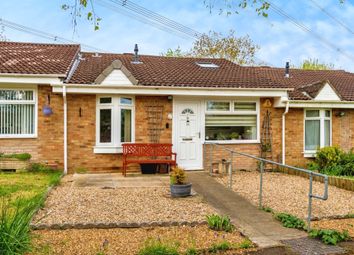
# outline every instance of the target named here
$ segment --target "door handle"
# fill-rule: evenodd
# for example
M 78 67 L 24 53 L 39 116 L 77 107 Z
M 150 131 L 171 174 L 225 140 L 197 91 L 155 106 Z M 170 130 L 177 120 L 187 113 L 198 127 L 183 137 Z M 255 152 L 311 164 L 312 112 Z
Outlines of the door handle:
M 200 140 L 201 137 L 201 132 L 198 132 L 198 136 Z

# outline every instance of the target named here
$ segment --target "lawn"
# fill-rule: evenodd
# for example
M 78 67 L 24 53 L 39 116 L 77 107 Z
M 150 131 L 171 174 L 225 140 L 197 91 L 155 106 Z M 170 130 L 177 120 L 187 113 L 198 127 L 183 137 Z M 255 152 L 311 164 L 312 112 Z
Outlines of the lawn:
M 49 186 L 58 184 L 60 180 L 61 172 L 57 171 L 52 171 L 48 170 L 43 171 L 20 173 L 0 173 L 0 254 L 22 254 L 30 248 L 30 233 L 29 224 L 35 211 L 43 202 L 43 198 L 46 191 Z

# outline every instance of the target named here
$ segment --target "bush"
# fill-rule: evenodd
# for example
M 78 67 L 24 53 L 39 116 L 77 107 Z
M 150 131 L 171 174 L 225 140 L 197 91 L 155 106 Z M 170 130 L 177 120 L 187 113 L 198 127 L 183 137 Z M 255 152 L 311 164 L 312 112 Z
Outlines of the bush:
M 26 203 L 17 202 L 14 207 L 14 209 L 12 208 L 10 200 L 3 199 L 1 204 L 0 219 L 0 254 L 5 255 L 22 254 L 30 249 L 30 227 L 29 225 L 33 215 L 39 205 L 43 199 L 39 196 L 32 199 Z
M 232 232 L 234 228 L 229 217 L 227 216 L 221 216 L 214 214 L 207 216 L 207 221 L 209 228 L 217 231 L 221 231 Z
M 48 172 L 52 172 L 55 170 L 49 166 L 45 165 L 46 164 L 37 163 L 33 163 L 29 166 L 28 171 L 31 172 L 42 172 L 46 173 Z
M 179 167 L 174 167 L 171 172 L 170 179 L 171 184 L 175 185 L 179 185 L 184 184 L 186 179 L 186 175 L 184 169 L 183 169 Z
M 324 243 L 330 245 L 336 245 L 338 242 L 350 240 L 350 238 L 347 230 L 340 232 L 335 230 L 327 229 L 315 229 L 310 231 L 309 236 L 313 238 L 317 238 L 321 240 Z
M 320 173 L 337 176 L 354 176 L 354 151 L 345 152 L 335 146 L 330 147 L 325 147 L 317 151 L 315 160 L 307 165 L 309 169 L 319 171 Z
M 17 159 L 22 161 L 26 161 L 30 159 L 31 159 L 31 154 L 27 153 L 23 153 L 7 154 L 2 154 L 4 153 L 0 154 L 0 158 L 12 158 Z
M 138 252 L 138 255 L 177 255 L 179 254 L 177 250 L 178 248 L 177 244 L 163 243 L 159 240 L 153 239 L 148 239 L 145 243 L 144 247 Z
M 294 228 L 302 230 L 305 228 L 305 222 L 295 216 L 285 213 L 276 213 L 275 216 L 275 218 L 281 222 L 284 227 L 290 228 Z

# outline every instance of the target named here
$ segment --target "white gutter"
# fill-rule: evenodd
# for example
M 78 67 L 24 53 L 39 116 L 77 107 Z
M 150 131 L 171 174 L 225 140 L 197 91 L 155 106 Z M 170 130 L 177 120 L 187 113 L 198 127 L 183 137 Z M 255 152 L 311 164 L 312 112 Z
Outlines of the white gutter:
M 286 124 L 285 119 L 287 112 L 288 114 L 289 108 L 289 101 L 287 101 L 286 104 L 285 110 L 283 114 L 282 115 L 282 164 L 285 164 L 286 158 L 286 153 L 285 138 Z
M 65 176 L 67 174 L 68 166 L 68 162 L 67 155 L 68 157 L 67 142 L 67 102 L 66 91 L 66 87 L 67 86 L 63 85 L 63 100 L 64 106 L 63 104 L 64 118 L 64 138 L 63 136 L 64 142 L 64 172 Z

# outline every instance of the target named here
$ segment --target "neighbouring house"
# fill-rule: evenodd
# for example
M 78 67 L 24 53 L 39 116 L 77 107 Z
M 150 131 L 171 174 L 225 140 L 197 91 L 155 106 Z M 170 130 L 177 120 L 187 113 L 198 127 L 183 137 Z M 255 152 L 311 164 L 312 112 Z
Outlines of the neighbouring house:
M 70 173 L 79 168 L 85 168 L 91 171 L 120 171 L 122 167 L 122 143 L 172 143 L 177 156 L 177 163 L 187 169 L 202 169 L 208 162 L 208 142 L 221 143 L 228 147 L 259 156 L 263 134 L 270 134 L 273 159 L 287 164 L 304 166 L 309 158 L 313 157 L 317 148 L 332 145 L 337 145 L 347 150 L 354 146 L 354 74 L 340 70 L 332 71 L 310 71 L 281 68 L 240 66 L 223 59 L 182 58 L 141 55 L 137 51 L 133 54 L 115 54 L 82 52 L 79 45 L 42 44 L 32 43 L 0 42 L 0 153 L 27 152 L 32 154 L 33 160 L 59 167 Z M 254 168 L 255 161 L 236 158 L 236 168 Z M 223 151 L 214 150 L 221 160 Z M 265 133 L 265 118 L 269 126 Z

